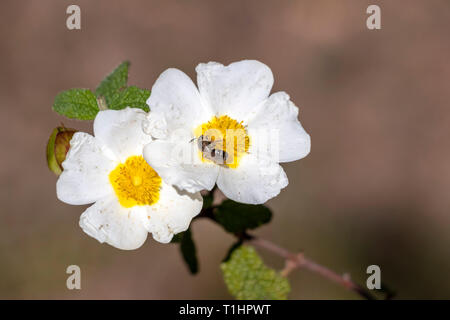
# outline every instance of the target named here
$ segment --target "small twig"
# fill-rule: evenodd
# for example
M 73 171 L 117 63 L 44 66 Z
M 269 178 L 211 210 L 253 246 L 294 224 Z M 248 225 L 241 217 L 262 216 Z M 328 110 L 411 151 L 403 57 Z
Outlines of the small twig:
M 329 280 L 339 284 L 350 290 L 354 291 L 365 299 L 373 300 L 376 298 L 366 290 L 351 280 L 348 274 L 342 276 L 304 256 L 304 254 L 295 254 L 267 240 L 253 236 L 247 235 L 251 237 L 248 241 L 254 245 L 267 250 L 278 255 L 286 260 L 286 267 L 282 270 L 282 274 L 286 276 L 288 274 L 293 270 L 297 268 L 302 268 L 318 274 L 323 277 Z
M 249 234 L 245 232 L 237 234 L 234 235 L 243 241 L 246 241 L 258 247 L 263 248 L 285 259 L 285 267 L 281 272 L 282 276 L 286 276 L 291 272 L 296 269 L 302 268 L 311 271 L 356 293 L 362 297 L 369 300 L 375 300 L 376 298 L 369 292 L 351 280 L 350 276 L 348 274 L 340 275 L 328 268 L 319 264 L 307 257 L 302 253 L 294 253 L 269 241 Z M 203 209 L 199 215 L 195 218 L 208 218 L 217 223 L 214 214 L 215 206 L 211 206 L 211 207 Z M 214 192 L 214 188 L 213 190 L 210 192 Z
M 288 260 L 285 260 L 285 266 L 283 270 L 282 269 L 281 274 L 283 277 L 287 277 L 290 273 L 296 269 L 297 269 L 298 265 L 299 264 L 295 263 L 297 262 L 290 259 L 286 259 Z

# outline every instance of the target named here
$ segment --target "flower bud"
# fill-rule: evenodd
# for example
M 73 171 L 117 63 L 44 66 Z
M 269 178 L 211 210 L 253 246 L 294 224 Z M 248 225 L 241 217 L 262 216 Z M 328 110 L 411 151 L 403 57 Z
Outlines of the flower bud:
M 47 148 L 47 162 L 49 169 L 57 175 L 61 174 L 63 169 L 61 164 L 65 159 L 68 151 L 70 147 L 70 141 L 72 137 L 76 130 L 67 128 L 63 126 L 54 129 L 48 141 Z

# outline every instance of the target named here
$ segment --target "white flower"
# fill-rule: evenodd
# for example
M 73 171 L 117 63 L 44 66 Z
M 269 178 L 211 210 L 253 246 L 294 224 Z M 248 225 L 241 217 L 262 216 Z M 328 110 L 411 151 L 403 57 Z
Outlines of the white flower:
M 211 190 L 216 183 L 223 193 L 230 199 L 245 203 L 260 204 L 277 195 L 288 183 L 287 176 L 279 163 L 297 160 L 306 156 L 310 150 L 310 138 L 298 120 L 298 110 L 285 92 L 278 92 L 269 96 L 273 83 L 273 76 L 269 67 L 258 61 L 245 60 L 225 66 L 214 62 L 198 65 L 196 69 L 198 89 L 187 75 L 176 69 L 169 69 L 162 73 L 154 85 L 147 103 L 151 109 L 148 119 L 149 123 L 164 124 L 164 135 L 153 136 L 157 139 L 149 143 L 144 149 L 144 157 L 165 181 L 189 192 L 194 192 L 204 189 Z M 231 136 L 229 132 L 238 132 Z
M 105 242 L 120 249 L 135 249 L 143 245 L 149 231 L 155 240 L 164 243 L 170 242 L 174 234 L 187 230 L 192 218 L 200 212 L 203 202 L 201 195 L 178 191 L 161 179 L 155 171 L 147 164 L 142 155 L 143 146 L 151 141 L 151 137 L 142 131 L 142 122 L 147 116 L 143 110 L 127 108 L 122 110 L 112 110 L 100 111 L 94 121 L 94 137 L 86 133 L 76 132 L 70 142 L 70 148 L 66 158 L 62 165 L 64 169 L 57 182 L 57 196 L 61 201 L 74 205 L 83 205 L 95 202 L 80 216 L 80 226 L 87 234 L 101 242 Z

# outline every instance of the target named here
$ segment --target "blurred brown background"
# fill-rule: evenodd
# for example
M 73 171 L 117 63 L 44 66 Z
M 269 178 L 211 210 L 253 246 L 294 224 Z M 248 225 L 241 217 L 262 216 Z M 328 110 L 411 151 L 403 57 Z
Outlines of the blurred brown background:
M 7 0 L 1 2 L 0 35 L 0 126 L 2 155 L 0 159 L 0 298 L 202 298 L 211 299 L 230 298 L 222 279 L 219 264 L 233 239 L 208 221 L 196 221 L 193 227 L 202 271 L 196 276 L 189 275 L 175 245 L 160 245 L 150 238 L 140 250 L 125 252 L 101 244 L 85 235 L 77 224 L 84 207 L 69 206 L 57 200 L 55 194 L 56 177 L 46 168 L 45 147 L 50 131 L 63 120 L 66 126 L 91 131 L 90 123 L 68 121 L 51 111 L 52 100 L 59 91 L 74 87 L 94 88 L 104 76 L 125 59 L 132 61 L 130 83 L 149 89 L 160 73 L 168 67 L 176 67 L 195 77 L 194 67 L 200 62 L 218 61 L 226 64 L 246 58 L 260 60 L 270 66 L 275 76 L 274 91 L 285 90 L 300 108 L 300 119 L 312 138 L 312 153 L 304 160 L 284 165 L 291 183 L 279 196 L 268 203 L 275 213 L 273 222 L 257 233 L 293 250 L 304 250 L 307 255 L 339 272 L 350 272 L 354 279 L 365 283 L 367 265 L 377 264 L 381 267 L 382 279 L 398 292 L 398 298 L 450 298 L 450 234 L 450 150 L 448 140 L 450 136 L 450 40 L 450 2 L 445 0 L 415 1 L 260 1 L 108 1 L 104 0 L 48 1 Z M 292 299 L 357 298 L 354 294 L 305 271 L 297 271 L 292 274 Z M 366 9 L 369 4 L 379 4 L 382 11 L 382 30 L 372 32 L 365 27 Z M 81 7 L 82 31 L 69 31 L 66 27 L 66 7 L 73 2 Z M 82 271 L 82 291 L 66 290 L 66 266 L 78 264 Z M 277 257 L 262 253 L 268 264 L 280 269 L 284 264 Z

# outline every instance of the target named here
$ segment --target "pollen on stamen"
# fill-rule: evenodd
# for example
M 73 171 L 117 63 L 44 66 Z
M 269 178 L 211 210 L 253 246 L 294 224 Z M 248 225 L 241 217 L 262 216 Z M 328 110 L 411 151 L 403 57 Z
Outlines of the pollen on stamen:
M 124 207 L 129 208 L 138 205 L 151 205 L 155 203 L 159 200 L 159 196 L 161 184 L 162 181 L 158 174 L 150 167 L 142 156 L 130 156 L 124 163 L 120 163 L 115 169 L 110 172 L 109 177 L 110 182 L 118 198 L 120 204 Z

